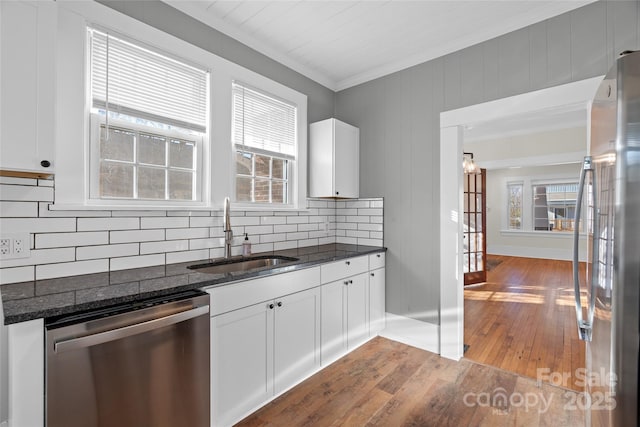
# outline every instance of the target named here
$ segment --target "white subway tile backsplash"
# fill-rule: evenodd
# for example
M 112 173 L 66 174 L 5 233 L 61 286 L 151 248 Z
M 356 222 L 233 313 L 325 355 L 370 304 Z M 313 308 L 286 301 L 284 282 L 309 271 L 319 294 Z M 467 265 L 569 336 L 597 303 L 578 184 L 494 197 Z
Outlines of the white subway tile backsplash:
M 5 230 L 11 230 L 11 232 L 28 232 L 32 233 L 61 232 L 67 232 L 76 231 L 76 218 L 0 218 L 0 229 Z
M 95 273 L 104 272 L 108 271 L 109 267 L 109 259 L 100 259 L 98 260 L 80 261 L 54 264 L 36 265 L 35 280 L 41 280 L 55 278 L 59 277 L 72 276 Z
M 268 252 L 272 252 L 274 249 L 274 244 L 272 243 L 261 243 L 257 244 L 252 244 L 252 253 Z
M 0 184 L 0 200 L 7 201 L 53 201 L 53 188 L 49 187 L 26 186 L 18 185 L 12 185 Z
M 304 240 L 308 239 L 309 233 L 307 232 L 296 232 L 294 233 L 287 233 L 287 240 Z
M 242 216 L 244 217 L 235 217 L 231 218 L 231 223 L 233 227 L 240 226 L 256 226 L 260 224 L 260 217 L 248 217 Z
M 223 221 L 221 217 L 189 217 L 190 223 L 190 227 L 223 227 Z
M 130 243 L 126 244 L 117 244 L 94 246 L 76 247 L 76 260 L 82 260 L 95 259 L 117 257 L 139 255 L 139 243 Z
M 211 248 L 220 247 L 221 243 L 219 239 L 208 238 L 204 239 L 195 239 L 189 240 L 189 250 L 203 249 L 207 249 Z
M 143 229 L 166 228 L 184 228 L 189 227 L 190 218 L 186 217 L 141 217 L 140 220 L 140 228 Z
M 265 216 L 261 216 L 260 219 L 260 224 L 265 225 L 277 225 L 286 224 L 287 222 L 287 217 Z
M 89 210 L 85 211 L 67 210 L 56 210 L 51 208 L 56 205 L 47 202 L 39 202 L 39 217 L 44 218 L 48 217 L 57 218 L 68 218 L 91 217 L 111 217 L 111 211 L 103 211 Z
M 210 212 L 208 211 L 167 211 L 167 216 L 177 216 L 198 217 L 207 217 L 211 216 Z
M 109 231 L 110 244 L 122 243 L 137 242 L 158 241 L 165 240 L 165 229 L 150 229 L 148 230 L 138 230 L 116 231 Z
M 38 217 L 38 202 L 20 202 L 4 201 L 0 201 L 0 217 Z
M 171 264 L 191 261 L 204 260 L 209 258 L 209 249 L 202 249 L 200 250 L 196 250 L 176 252 L 166 254 L 166 263 Z
M 297 248 L 297 241 L 287 241 L 283 242 L 276 242 L 273 244 L 274 248 L 274 250 L 283 250 Z
M 267 234 L 258 236 L 259 238 L 259 242 L 262 243 L 270 243 L 284 241 L 286 240 L 286 234 L 282 233 L 273 233 L 271 234 Z M 252 242 L 256 240 L 250 239 Z
M 209 228 L 194 228 L 182 229 L 166 229 L 166 240 L 192 239 L 207 238 L 209 237 Z
M 248 226 L 244 227 L 244 232 L 249 234 L 249 236 L 255 235 L 270 234 L 274 232 L 274 226 L 268 225 L 263 225 L 261 226 Z
M 117 211 L 113 211 L 112 214 L 113 217 L 166 217 L 167 214 L 166 211 L 160 211 L 138 210 L 119 210 Z
M 304 224 L 298 224 L 298 231 L 316 231 L 320 228 L 319 227 L 318 223 L 306 223 Z
M 309 217 L 307 216 L 291 216 L 287 217 L 287 224 L 297 224 L 308 223 L 309 221 Z
M 140 218 L 135 218 L 124 217 L 120 218 L 77 218 L 77 231 L 119 230 L 138 229 L 140 228 Z
M 109 243 L 109 233 L 106 231 L 98 231 L 94 232 L 57 233 L 51 233 L 35 234 L 35 249 L 48 248 L 80 246 L 97 245 L 105 245 Z
M 165 264 L 165 253 L 160 254 L 146 255 L 117 258 L 110 258 L 109 269 L 111 271 L 115 271 L 133 268 L 139 268 Z
M 140 243 L 140 255 L 155 253 L 161 253 L 181 251 L 185 251 L 189 250 L 189 244 L 188 240 L 169 240 L 171 241 L 148 242 Z
M 358 209 L 357 211 L 357 215 L 363 216 L 361 215 L 376 216 L 382 216 L 384 211 L 380 208 L 370 208 L 368 209 Z
M 222 211 L 204 211 L 90 210 L 68 211 L 55 209 L 53 202 L 54 181 L 0 177 L 0 227 L 7 230 L 28 232 L 32 237 L 32 257 L 22 260 L 0 260 L 0 284 L 144 267 L 221 257 L 225 254 Z M 232 255 L 241 254 L 244 232 L 248 233 L 254 253 L 332 243 L 347 243 L 383 246 L 383 200 L 379 198 L 354 200 L 309 199 L 306 210 L 256 211 L 234 210 L 231 215 L 234 234 Z
M 35 276 L 35 268 L 32 264 L 28 266 L 17 267 L 11 268 L 2 268 L 0 271 L 0 285 L 11 283 L 30 281 L 34 280 Z

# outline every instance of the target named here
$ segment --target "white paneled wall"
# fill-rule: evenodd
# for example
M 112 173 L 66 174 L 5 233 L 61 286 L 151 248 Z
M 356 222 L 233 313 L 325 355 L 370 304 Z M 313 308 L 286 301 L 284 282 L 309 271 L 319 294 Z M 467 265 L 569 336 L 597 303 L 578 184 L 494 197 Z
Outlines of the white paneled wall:
M 224 235 L 222 229 L 222 213 L 218 211 L 68 211 L 49 210 L 49 206 L 54 200 L 54 181 L 19 178 L 0 177 L 0 233 L 29 232 L 31 237 L 31 257 L 22 259 L 0 260 L 0 284 L 119 270 L 221 257 L 224 253 Z M 240 254 L 244 233 L 249 233 L 253 253 L 334 243 L 345 243 L 376 246 L 383 245 L 383 199 L 378 198 L 346 201 L 308 199 L 308 209 L 301 211 L 233 211 L 231 221 L 234 233 L 233 255 Z

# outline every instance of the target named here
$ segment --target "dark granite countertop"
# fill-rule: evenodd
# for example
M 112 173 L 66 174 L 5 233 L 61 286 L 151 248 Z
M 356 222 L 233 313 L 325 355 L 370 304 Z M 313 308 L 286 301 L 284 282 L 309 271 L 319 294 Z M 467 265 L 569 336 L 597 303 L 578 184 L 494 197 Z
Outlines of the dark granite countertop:
M 31 320 L 78 313 L 127 302 L 136 301 L 186 290 L 226 285 L 233 281 L 293 271 L 341 259 L 386 251 L 386 248 L 343 244 L 324 245 L 262 253 L 254 255 L 280 255 L 299 258 L 299 260 L 281 264 L 276 267 L 265 267 L 236 273 L 216 274 L 199 273 L 186 267 L 209 262 L 204 260 L 84 275 L 9 284 L 0 286 L 3 304 L 5 325 Z

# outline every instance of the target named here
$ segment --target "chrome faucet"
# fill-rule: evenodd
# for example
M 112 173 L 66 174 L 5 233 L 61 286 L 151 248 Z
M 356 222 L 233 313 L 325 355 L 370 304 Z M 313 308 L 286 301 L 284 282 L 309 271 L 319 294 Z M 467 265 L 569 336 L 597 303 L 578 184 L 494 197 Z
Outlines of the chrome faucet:
M 224 200 L 224 222 L 223 229 L 225 237 L 225 258 L 228 259 L 231 257 L 231 248 L 233 237 L 233 232 L 231 227 L 230 216 L 230 200 L 228 196 Z

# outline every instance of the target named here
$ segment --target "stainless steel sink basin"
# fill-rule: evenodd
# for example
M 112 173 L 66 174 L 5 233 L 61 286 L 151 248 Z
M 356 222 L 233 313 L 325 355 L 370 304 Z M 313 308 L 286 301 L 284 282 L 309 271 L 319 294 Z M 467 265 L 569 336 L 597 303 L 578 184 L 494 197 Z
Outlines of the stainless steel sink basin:
M 266 255 L 264 256 L 244 257 L 238 258 L 226 259 L 209 263 L 190 266 L 187 268 L 195 270 L 200 273 L 217 274 L 221 274 L 246 271 L 259 268 L 268 267 L 274 267 L 283 264 L 298 261 L 298 258 L 275 255 Z

